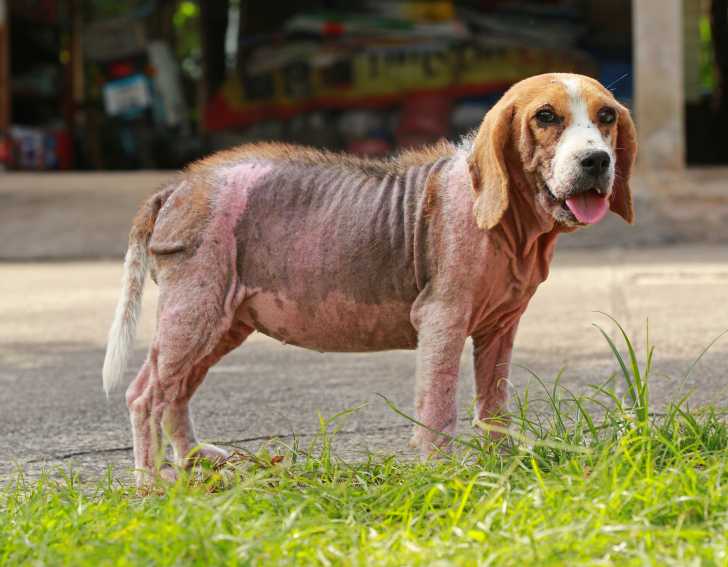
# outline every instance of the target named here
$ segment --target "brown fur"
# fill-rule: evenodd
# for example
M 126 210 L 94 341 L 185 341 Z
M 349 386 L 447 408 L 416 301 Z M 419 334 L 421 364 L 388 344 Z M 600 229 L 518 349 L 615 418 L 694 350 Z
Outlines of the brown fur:
M 630 224 L 634 222 L 634 214 L 631 191 L 629 181 L 634 164 L 637 150 L 636 132 L 634 124 L 627 109 L 621 105 L 617 108 L 619 115 L 615 150 L 617 156 L 616 173 L 610 209 L 624 218 Z
M 437 196 L 439 189 L 439 177 L 433 176 L 428 179 L 425 191 L 427 192 L 424 201 L 424 213 L 425 217 L 430 217 L 435 211 L 437 207 Z
M 190 177 L 186 183 L 176 186 L 174 192 L 168 199 L 165 205 L 165 213 L 156 225 L 150 243 L 150 251 L 157 255 L 173 254 L 182 250 L 195 248 L 210 215 L 210 193 L 212 189 L 212 185 L 198 178 Z
M 505 153 L 512 130 L 514 110 L 511 98 L 504 97 L 486 116 L 474 141 L 469 167 L 473 187 L 477 195 L 474 207 L 475 219 L 480 228 L 491 229 L 499 222 L 508 205 L 508 196 L 510 189 L 510 179 L 506 166 Z
M 558 83 L 553 83 L 532 93 L 533 98 L 526 104 L 522 105 L 518 112 L 519 136 L 518 148 L 524 164 L 524 170 L 530 174 L 534 174 L 539 166 L 545 169 L 550 168 L 560 136 L 569 124 L 570 118 L 568 97 L 562 86 Z M 558 115 L 565 118 L 561 123 L 547 128 L 538 123 L 535 115 L 538 110 L 545 105 L 546 100 Z
M 380 159 L 363 158 L 343 153 L 303 146 L 272 142 L 245 144 L 232 149 L 220 152 L 191 164 L 186 170 L 191 173 L 204 173 L 251 158 L 272 161 L 294 162 L 315 165 L 337 166 L 359 170 L 378 177 L 403 174 L 410 167 L 431 163 L 443 157 L 448 157 L 454 154 L 456 148 L 450 143 L 444 140 L 433 145 L 404 151 L 390 158 Z
M 219 152 L 190 164 L 183 175 L 145 201 L 132 222 L 131 239 L 149 244 L 149 249 L 157 258 L 193 249 L 210 215 L 210 193 L 213 186 L 205 176 L 222 167 L 232 165 L 251 158 L 313 165 L 320 164 L 361 170 L 374 176 L 401 175 L 410 167 L 427 164 L 454 154 L 455 148 L 450 142 L 443 140 L 432 145 L 408 150 L 387 159 L 370 159 L 310 147 L 271 142 L 247 144 Z M 158 213 L 169 199 L 168 210 L 163 221 L 155 225 Z M 434 204 L 434 194 L 427 199 L 428 213 Z M 431 194 L 436 190 L 433 184 Z
M 177 184 L 171 184 L 166 186 L 144 202 L 138 211 L 132 222 L 132 226 L 129 237 L 129 244 L 139 242 L 145 245 L 148 243 L 154 229 L 157 217 L 160 210 L 166 201 L 176 188 Z
M 507 207 L 511 188 L 510 172 L 516 167 L 531 177 L 538 169 L 546 170 L 550 168 L 560 136 L 571 123 L 569 96 L 562 83 L 553 75 L 539 75 L 523 81 L 511 88 L 485 117 L 475 138 L 469 166 L 473 187 L 477 195 L 474 210 L 476 221 L 481 228 L 492 229 L 499 221 Z M 605 136 L 611 135 L 611 142 L 617 156 L 616 175 L 610 209 L 630 223 L 634 222 L 631 194 L 628 182 L 636 155 L 636 137 L 635 128 L 627 109 L 615 101 L 611 93 L 595 80 L 587 78 L 582 85 L 590 116 L 596 116 L 600 109 L 606 106 L 615 108 L 619 118 L 614 124 L 597 126 Z M 539 124 L 535 116 L 539 109 L 547 104 L 564 120 L 559 124 L 546 128 Z M 508 156 L 508 147 L 516 148 L 518 155 Z
M 509 170 L 506 163 L 506 154 L 509 146 L 517 148 L 520 154 L 520 167 L 530 174 L 534 171 L 537 164 L 543 165 L 551 159 L 562 127 L 545 129 L 537 126 L 533 117 L 537 110 L 548 102 L 556 112 L 563 115 L 567 112 L 568 98 L 564 90 L 551 77 L 542 75 L 525 80 L 511 88 L 485 117 L 474 141 L 472 156 L 469 165 L 473 186 L 477 195 L 474 209 L 476 220 L 481 228 L 489 229 L 497 224 L 507 207 L 510 188 Z

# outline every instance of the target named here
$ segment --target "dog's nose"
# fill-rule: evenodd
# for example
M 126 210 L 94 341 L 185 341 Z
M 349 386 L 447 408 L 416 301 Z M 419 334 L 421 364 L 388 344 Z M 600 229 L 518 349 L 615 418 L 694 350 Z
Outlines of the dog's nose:
M 591 152 L 582 158 L 580 164 L 584 173 L 585 173 L 593 177 L 598 177 L 605 173 L 609 167 L 611 160 L 610 156 L 606 151 L 600 150 Z

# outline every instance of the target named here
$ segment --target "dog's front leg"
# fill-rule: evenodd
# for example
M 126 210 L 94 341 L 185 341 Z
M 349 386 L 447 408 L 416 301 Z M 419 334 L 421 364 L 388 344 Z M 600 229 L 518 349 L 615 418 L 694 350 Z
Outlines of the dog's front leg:
M 416 417 L 426 427 L 416 426 L 410 445 L 419 449 L 422 456 L 426 457 L 440 448 L 447 448 L 456 429 L 457 413 L 456 397 L 460 358 L 466 338 L 464 317 L 455 317 L 446 309 L 427 309 L 419 321 L 416 380 Z
M 510 328 L 498 335 L 473 335 L 473 348 L 475 389 L 476 405 L 473 425 L 477 426 L 479 422 L 498 427 L 502 427 L 508 424 L 507 408 L 508 394 L 508 381 L 512 349 L 517 328 L 517 323 Z M 491 437 L 496 438 L 501 436 L 503 432 L 491 431 Z

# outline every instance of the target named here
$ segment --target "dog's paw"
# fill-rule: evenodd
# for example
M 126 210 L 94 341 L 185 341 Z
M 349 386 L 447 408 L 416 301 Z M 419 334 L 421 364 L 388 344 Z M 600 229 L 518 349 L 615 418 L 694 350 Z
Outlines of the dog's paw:
M 202 443 L 195 447 L 186 458 L 186 463 L 188 466 L 199 460 L 206 460 L 216 466 L 223 464 L 231 455 L 226 450 L 211 444 L 206 444 Z
M 178 472 L 174 467 L 170 466 L 163 466 L 159 471 L 159 477 L 163 482 L 173 484 L 177 481 L 178 477 Z
M 412 434 L 408 442 L 408 446 L 413 449 L 419 449 L 421 442 L 419 434 L 419 428 L 416 426 L 414 429 Z
M 173 484 L 178 480 L 178 473 L 176 469 L 169 465 L 163 465 L 156 473 L 148 470 L 135 470 L 135 481 L 137 492 L 140 496 L 145 496 L 153 494 L 160 494 L 164 492 L 164 485 Z
M 424 456 L 428 453 L 431 448 L 432 438 L 433 440 L 433 434 L 425 428 L 415 425 L 413 429 L 412 434 L 408 442 L 408 446 L 413 449 L 419 450 L 420 454 Z
M 419 450 L 420 456 L 424 461 L 444 452 L 448 452 L 451 447 L 451 441 L 450 437 L 433 432 L 418 426 L 415 426 L 412 436 L 409 441 L 409 447 Z

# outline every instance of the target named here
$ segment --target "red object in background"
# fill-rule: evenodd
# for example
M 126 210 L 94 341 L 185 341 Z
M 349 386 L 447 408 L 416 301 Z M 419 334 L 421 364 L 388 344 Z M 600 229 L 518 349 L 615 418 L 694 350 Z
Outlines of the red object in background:
M 228 101 L 221 89 L 210 98 L 203 111 L 203 121 L 205 129 L 211 131 L 219 131 L 232 128 L 244 128 L 265 120 L 286 120 L 298 115 L 317 110 L 386 109 L 415 97 L 426 96 L 446 97 L 450 101 L 458 98 L 480 96 L 504 91 L 514 83 L 502 80 L 483 83 L 459 85 L 446 88 L 414 91 L 402 91 L 397 93 L 381 95 L 368 95 L 356 98 L 323 97 L 306 100 L 296 104 L 284 105 L 272 102 L 251 108 L 237 108 Z
M 452 103 L 451 97 L 441 94 L 422 94 L 408 98 L 402 107 L 399 123 L 396 133 L 397 142 L 402 147 L 408 147 L 431 143 L 449 135 Z
M 135 71 L 133 64 L 127 61 L 119 61 L 109 65 L 109 78 L 116 79 L 126 77 L 133 74 Z
M 341 36 L 344 32 L 344 27 L 342 23 L 334 21 L 328 21 L 324 23 L 322 31 L 322 35 L 328 37 L 336 37 Z
M 12 153 L 11 148 L 11 140 L 8 136 L 0 135 L 0 170 L 7 169 L 10 165 L 11 157 Z
M 67 170 L 73 168 L 73 147 L 71 135 L 67 130 L 55 131 L 52 135 L 54 135 L 56 140 L 56 157 L 58 170 Z

